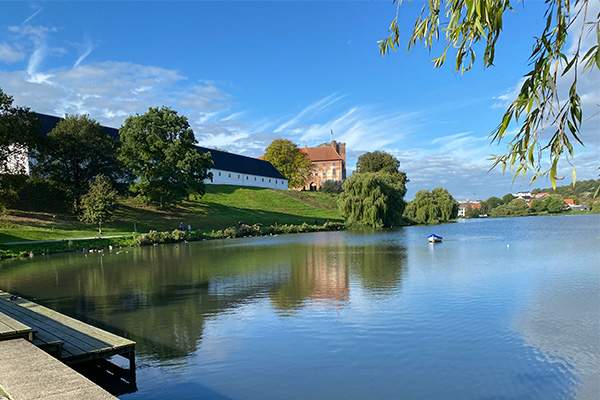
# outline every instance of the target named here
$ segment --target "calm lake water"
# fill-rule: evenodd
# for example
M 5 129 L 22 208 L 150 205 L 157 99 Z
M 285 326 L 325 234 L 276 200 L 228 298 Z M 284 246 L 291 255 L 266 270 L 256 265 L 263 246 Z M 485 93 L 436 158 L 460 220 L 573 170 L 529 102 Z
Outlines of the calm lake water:
M 433 227 L 411 227 L 385 232 L 333 232 L 217 241 L 138 248 L 94 254 L 75 253 L 0 263 L 0 289 L 29 296 L 52 308 L 137 341 L 137 392 L 120 396 L 124 399 L 330 399 L 599 399 L 600 393 L 600 215 L 570 215 L 566 216 L 473 220 Z M 445 237 L 444 243 L 432 245 L 425 240 L 431 232 Z

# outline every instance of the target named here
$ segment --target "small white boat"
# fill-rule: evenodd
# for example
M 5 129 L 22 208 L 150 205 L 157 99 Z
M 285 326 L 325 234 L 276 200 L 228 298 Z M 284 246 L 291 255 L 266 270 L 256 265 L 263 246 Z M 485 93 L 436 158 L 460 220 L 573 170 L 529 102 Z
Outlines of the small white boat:
M 430 234 L 432 235 L 428 236 L 428 240 L 430 243 L 434 243 L 441 242 L 443 238 L 440 236 L 434 234 Z

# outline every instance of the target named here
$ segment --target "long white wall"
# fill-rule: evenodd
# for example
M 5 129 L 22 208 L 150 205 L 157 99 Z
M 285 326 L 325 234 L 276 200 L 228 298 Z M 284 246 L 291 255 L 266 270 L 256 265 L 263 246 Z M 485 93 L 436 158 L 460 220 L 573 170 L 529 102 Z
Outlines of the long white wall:
M 288 188 L 288 180 L 240 173 L 215 169 L 210 170 L 213 174 L 213 179 L 212 183 L 209 179 L 205 180 L 205 184 L 220 184 L 233 185 L 248 186 L 287 190 Z

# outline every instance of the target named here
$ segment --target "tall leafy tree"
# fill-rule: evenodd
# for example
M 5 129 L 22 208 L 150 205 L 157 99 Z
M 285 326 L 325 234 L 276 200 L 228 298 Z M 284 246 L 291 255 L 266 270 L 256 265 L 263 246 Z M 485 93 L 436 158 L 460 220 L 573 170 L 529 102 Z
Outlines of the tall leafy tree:
M 117 192 L 113 187 L 110 181 L 100 174 L 96 176 L 94 181 L 89 184 L 89 190 L 81 198 L 81 213 L 79 217 L 82 221 L 95 224 L 98 224 L 99 234 L 102 234 L 102 225 L 111 221 L 115 206 Z
M 365 173 L 355 173 L 343 183 L 343 191 L 338 200 L 338 206 L 340 213 L 348 222 L 371 227 L 388 227 L 401 225 L 405 204 L 403 199 L 406 192 L 406 188 L 403 180 L 399 178 L 398 174 L 393 174 L 381 172 L 369 172 Z
M 395 157 L 387 152 L 379 151 L 374 151 L 365 153 L 358 157 L 356 168 L 357 173 L 380 172 L 394 174 L 400 174 L 399 179 L 403 179 L 403 183 L 407 183 L 406 174 L 400 171 L 400 161 Z
M 32 151 L 36 144 L 39 137 L 39 128 L 36 115 L 27 108 L 14 106 L 12 97 L 4 93 L 0 87 L 0 212 L 5 211 L 9 204 L 9 201 L 17 198 L 17 185 L 15 185 L 16 180 L 7 175 L 21 174 L 25 172 L 26 164 L 28 161 L 26 155 Z
M 417 192 L 413 201 L 409 202 L 404 213 L 405 217 L 414 222 L 420 224 L 435 224 L 452 220 L 457 218 L 458 212 L 458 203 L 445 188 L 436 188 L 431 191 L 423 190 Z
M 307 180 L 311 176 L 313 169 L 312 163 L 306 154 L 301 151 L 296 144 L 286 139 L 275 139 L 266 149 L 263 159 L 270 162 L 280 173 L 288 179 L 288 186 L 291 188 L 296 188 L 304 186 Z
M 194 146 L 196 142 L 194 135 L 186 117 L 167 107 L 151 108 L 145 114 L 128 117 L 119 131 L 121 146 L 120 159 L 133 173 L 136 179 L 130 188 L 142 199 L 148 202 L 157 203 L 161 208 L 168 204 L 181 200 L 191 192 L 201 195 L 205 192 L 204 180 L 208 178 L 212 179 L 212 174 L 208 171 L 213 163 L 209 153 L 199 153 Z
M 520 124 L 518 130 L 508 144 L 507 154 L 495 156 L 494 166 L 501 165 L 503 170 L 508 166 L 515 170 L 515 179 L 521 172 L 524 180 L 527 171 L 533 171 L 532 181 L 547 174 L 555 188 L 558 163 L 563 153 L 568 162 L 574 155 L 573 143 L 583 143 L 580 133 L 582 118 L 581 98 L 578 93 L 578 74 L 589 69 L 597 73 L 600 68 L 600 13 L 591 16 L 588 0 L 561 1 L 557 0 L 548 0 L 544 28 L 534 41 L 530 61 L 531 70 L 525 75 L 517 98 L 510 104 L 497 128 L 490 134 L 491 141 L 500 143 L 511 130 L 511 123 Z M 496 43 L 502 31 L 504 12 L 513 11 L 510 0 L 493 1 L 487 0 L 427 0 L 424 4 L 408 41 L 408 50 L 420 44 L 432 50 L 441 36 L 445 46 L 440 56 L 431 59 L 435 67 L 441 67 L 445 62 L 448 51 L 455 51 L 455 70 L 463 73 L 473 67 L 476 57 L 474 47 L 481 42 L 484 47 L 483 58 L 484 68 L 494 65 Z M 401 28 L 397 18 L 402 0 L 393 0 L 398 6 L 396 17 L 391 23 L 389 36 L 379 42 L 381 54 L 386 54 L 400 45 Z M 589 48 L 582 48 L 582 38 L 591 31 L 596 42 Z M 541 159 L 547 151 L 550 159 L 549 167 L 542 166 Z M 569 89 L 567 93 L 561 92 L 559 83 L 568 82 Z M 575 35 L 572 47 L 568 42 L 571 32 Z M 573 181 L 576 181 L 576 170 L 573 166 Z
M 36 115 L 27 108 L 13 105 L 13 97 L 3 92 L 0 87 L 0 173 L 3 174 L 7 173 L 12 174 L 22 173 L 24 165 L 14 165 L 13 161 L 19 157 L 19 153 L 30 151 L 37 143 L 39 136 L 39 123 Z
M 99 123 L 86 115 L 71 115 L 60 121 L 41 143 L 37 157 L 37 163 L 32 170 L 34 174 L 48 179 L 65 192 L 69 201 L 71 201 L 75 211 L 78 207 L 79 198 L 87 191 L 89 183 L 93 181 L 96 175 L 101 174 L 112 182 L 119 180 L 124 175 L 117 157 L 118 142 L 103 132 Z

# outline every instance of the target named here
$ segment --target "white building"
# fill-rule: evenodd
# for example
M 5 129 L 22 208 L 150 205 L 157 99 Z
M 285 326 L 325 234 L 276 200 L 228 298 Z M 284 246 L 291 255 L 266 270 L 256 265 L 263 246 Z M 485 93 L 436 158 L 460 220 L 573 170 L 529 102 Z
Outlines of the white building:
M 203 153 L 210 152 L 214 164 L 210 170 L 214 176 L 212 182 L 208 179 L 204 181 L 208 184 L 218 184 L 248 186 L 287 190 L 288 188 L 288 181 L 270 162 L 259 159 L 208 148 L 196 146 L 199 152 Z

